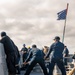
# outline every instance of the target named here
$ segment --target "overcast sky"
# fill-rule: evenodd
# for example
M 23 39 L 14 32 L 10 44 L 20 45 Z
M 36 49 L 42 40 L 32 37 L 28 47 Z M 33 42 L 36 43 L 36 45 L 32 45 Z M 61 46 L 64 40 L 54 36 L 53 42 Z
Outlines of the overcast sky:
M 69 49 L 70 53 L 71 53 L 75 52 L 75 0 L 0 0 L 0 32 L 5 31 L 7 32 L 8 36 L 10 36 L 10 37 L 19 48 L 20 49 L 21 49 L 23 44 L 25 43 L 28 46 L 30 46 L 35 43 L 36 45 L 37 43 L 38 47 L 44 47 L 42 46 L 47 45 L 49 46 L 54 42 L 53 39 L 57 35 L 61 37 L 61 41 L 62 39 L 62 35 L 64 24 L 64 20 L 62 20 L 58 21 L 57 18 L 57 13 L 62 10 L 66 9 L 67 3 L 69 3 L 69 8 L 67 18 L 66 31 L 64 43 Z

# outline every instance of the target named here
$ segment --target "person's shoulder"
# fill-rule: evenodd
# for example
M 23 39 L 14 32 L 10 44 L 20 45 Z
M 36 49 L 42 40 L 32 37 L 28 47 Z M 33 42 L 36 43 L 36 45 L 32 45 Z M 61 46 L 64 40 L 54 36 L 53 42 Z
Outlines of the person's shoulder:
M 28 50 L 28 48 L 26 47 L 24 48 Z
M 63 45 L 65 44 L 59 41 L 58 43 L 59 43 Z
M 29 51 L 29 53 L 33 53 L 35 51 L 33 49 Z
M 56 43 L 52 43 L 50 47 L 53 47 L 55 44 Z
M 23 48 L 20 50 L 23 51 L 25 49 Z
M 9 40 L 11 40 L 9 36 L 4 36 L 4 39 Z
M 37 51 L 43 51 L 41 49 L 37 48 Z
M 1 42 L 7 40 L 7 36 L 3 36 L 5 37 L 2 37 Z
M 6 38 L 10 38 L 10 37 L 6 35 L 7 36 L 3 36 Z

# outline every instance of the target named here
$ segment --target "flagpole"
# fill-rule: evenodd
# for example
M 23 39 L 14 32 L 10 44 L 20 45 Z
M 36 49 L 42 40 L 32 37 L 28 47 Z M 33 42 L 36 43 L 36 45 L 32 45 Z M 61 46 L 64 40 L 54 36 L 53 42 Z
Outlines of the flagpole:
M 65 32 L 66 26 L 67 16 L 68 8 L 69 4 L 67 3 L 66 15 L 66 20 L 65 18 L 64 26 L 63 33 L 62 42 L 64 42 Z

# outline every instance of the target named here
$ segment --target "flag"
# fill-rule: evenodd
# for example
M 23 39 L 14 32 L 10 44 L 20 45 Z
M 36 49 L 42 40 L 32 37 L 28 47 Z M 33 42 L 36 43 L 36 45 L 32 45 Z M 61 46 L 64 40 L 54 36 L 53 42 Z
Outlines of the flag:
M 57 13 L 58 17 L 57 21 L 58 20 L 65 20 L 66 18 L 67 13 L 67 9 L 65 9 Z

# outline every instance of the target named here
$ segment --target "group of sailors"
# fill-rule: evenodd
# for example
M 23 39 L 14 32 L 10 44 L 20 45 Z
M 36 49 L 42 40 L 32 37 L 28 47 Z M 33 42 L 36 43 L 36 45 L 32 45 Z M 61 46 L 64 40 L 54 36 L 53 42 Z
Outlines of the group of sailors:
M 64 65 L 67 65 L 67 58 L 63 59 L 63 57 L 67 57 L 69 54 L 69 52 L 66 46 L 61 42 L 60 43 L 60 38 L 61 37 L 57 36 L 53 39 L 54 41 L 54 42 L 50 47 L 49 49 L 47 46 L 46 47 L 45 45 L 43 50 L 41 50 L 35 45 L 37 44 L 33 44 L 31 49 L 30 47 L 28 48 L 27 49 L 25 44 L 23 44 L 23 49 L 22 47 L 21 51 L 23 54 L 23 58 L 22 56 L 23 60 L 23 65 L 26 66 L 26 70 L 24 75 L 30 75 L 31 72 L 37 63 L 38 63 L 43 71 L 44 75 L 53 75 L 53 70 L 56 63 L 57 65 L 61 71 L 62 75 L 66 75 L 66 69 Z M 20 70 L 22 69 L 19 68 L 19 64 L 18 66 L 20 59 L 20 54 L 18 48 L 10 38 L 11 37 L 7 36 L 6 32 L 1 32 L 1 38 L 0 42 L 4 45 L 4 50 L 6 55 L 6 59 L 9 75 L 11 75 L 20 74 Z M 45 61 L 48 57 L 49 59 L 49 72 L 47 72 L 47 69 L 45 65 Z

